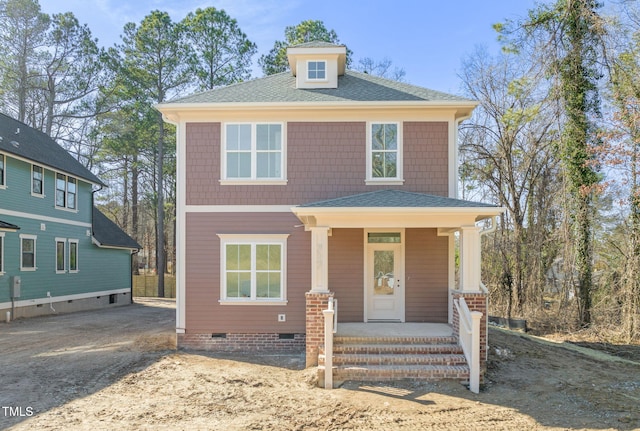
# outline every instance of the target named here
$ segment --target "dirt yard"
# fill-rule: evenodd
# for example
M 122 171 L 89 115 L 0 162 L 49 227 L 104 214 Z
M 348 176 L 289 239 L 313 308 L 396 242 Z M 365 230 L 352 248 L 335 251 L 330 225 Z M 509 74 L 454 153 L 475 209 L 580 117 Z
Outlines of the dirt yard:
M 372 430 L 457 430 L 614 429 L 631 430 L 640 428 L 640 347 L 624 348 L 626 359 L 571 344 L 558 344 L 496 329 L 490 332 L 490 358 L 487 383 L 480 394 L 474 395 L 457 382 L 373 384 L 369 383 L 347 383 L 340 389 L 329 391 L 314 387 L 314 371 L 300 369 L 302 356 L 267 356 L 255 361 L 246 357 L 224 358 L 192 352 L 174 351 L 174 303 L 169 300 L 140 300 L 137 304 L 116 309 L 37 318 L 0 325 L 0 428 L 16 430 Z

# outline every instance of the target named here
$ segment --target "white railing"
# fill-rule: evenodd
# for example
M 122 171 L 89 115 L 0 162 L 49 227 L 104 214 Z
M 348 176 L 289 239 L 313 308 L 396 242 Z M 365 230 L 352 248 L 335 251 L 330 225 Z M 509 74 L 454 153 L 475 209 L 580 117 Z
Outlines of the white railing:
M 479 393 L 480 365 L 480 323 L 483 313 L 476 311 L 470 311 L 464 298 L 461 297 L 454 301 L 459 317 L 459 340 L 470 369 L 469 382 L 469 389 L 475 393 Z
M 325 389 L 333 389 L 333 335 L 337 329 L 337 300 L 333 298 L 329 298 L 328 305 L 328 309 L 323 310 L 324 320 L 324 348 L 325 360 L 324 365 L 325 369 L 324 374 L 324 385 Z

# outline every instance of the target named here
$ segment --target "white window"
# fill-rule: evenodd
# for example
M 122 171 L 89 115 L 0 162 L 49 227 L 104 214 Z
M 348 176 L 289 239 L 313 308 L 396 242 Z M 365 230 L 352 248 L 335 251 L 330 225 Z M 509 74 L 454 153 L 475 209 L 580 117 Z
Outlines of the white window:
M 66 263 L 65 259 L 66 253 L 65 254 L 66 245 L 66 239 L 62 238 L 56 238 L 55 242 L 56 244 L 56 273 L 60 274 L 66 272 Z
M 252 304 L 281 305 L 286 303 L 286 239 L 289 235 L 224 235 L 219 235 L 221 242 L 221 267 L 220 304 Z
M 58 173 L 56 175 L 56 207 L 75 210 L 77 206 L 76 202 L 77 190 L 77 181 L 75 178 Z
M 20 252 L 21 256 L 20 261 L 20 271 L 34 271 L 37 269 L 36 262 L 36 244 L 37 236 L 32 235 L 20 234 Z
M 283 134 L 284 125 L 279 123 L 271 124 L 226 124 L 224 128 L 222 166 L 222 184 L 234 184 L 252 182 L 263 184 L 278 184 L 285 183 L 285 146 Z
M 32 196 L 43 197 L 44 195 L 44 171 L 42 167 L 37 165 L 32 165 Z
M 307 76 L 308 80 L 326 80 L 326 61 L 307 61 Z
M 402 141 L 401 124 L 397 123 L 370 123 L 368 128 L 367 145 L 367 184 L 374 184 L 382 183 L 387 184 L 402 184 L 403 180 L 402 167 L 403 169 L 402 150 Z
M 0 188 L 5 188 L 6 184 L 6 159 L 5 155 L 0 153 Z
M 78 245 L 79 241 L 76 239 L 69 239 L 69 253 L 68 264 L 70 273 L 77 273 L 79 269 L 78 262 Z
M 0 275 L 4 274 L 4 236 L 5 236 L 4 232 L 0 232 Z

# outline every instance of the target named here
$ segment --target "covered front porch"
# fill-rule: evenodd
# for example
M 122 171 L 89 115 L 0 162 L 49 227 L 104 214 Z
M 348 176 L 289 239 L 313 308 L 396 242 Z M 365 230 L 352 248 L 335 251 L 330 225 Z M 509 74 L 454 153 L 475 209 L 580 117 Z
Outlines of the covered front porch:
M 477 222 L 497 216 L 503 209 L 492 205 L 398 190 L 380 190 L 371 192 L 298 206 L 291 209 L 311 234 L 312 284 L 307 296 L 306 322 L 307 366 L 317 365 L 319 352 L 326 346 L 325 326 L 329 309 L 339 331 L 359 332 L 366 336 L 395 331 L 406 341 L 411 337 L 410 332 L 433 331 L 458 339 L 461 324 L 468 325 L 473 311 L 486 315 L 486 295 L 480 280 L 480 239 L 483 232 Z M 486 347 L 486 319 L 479 331 Z M 460 317 L 461 304 L 466 311 L 464 319 Z M 456 269 L 456 246 L 459 259 Z

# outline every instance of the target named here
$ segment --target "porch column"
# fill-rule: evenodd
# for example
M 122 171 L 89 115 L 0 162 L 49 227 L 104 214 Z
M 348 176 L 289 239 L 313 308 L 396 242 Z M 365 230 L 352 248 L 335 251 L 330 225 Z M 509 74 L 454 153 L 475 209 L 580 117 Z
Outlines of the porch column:
M 461 282 L 460 291 L 468 291 L 476 292 L 480 291 L 481 275 L 481 251 L 480 228 L 474 225 L 470 226 L 462 226 L 460 238 L 460 267 L 461 271 L 460 282 Z
M 309 229 L 312 235 L 312 251 L 311 255 L 312 261 L 312 279 L 311 292 L 316 293 L 329 293 L 328 280 L 328 240 L 330 228 L 325 226 L 319 226 L 317 227 L 310 227 Z

